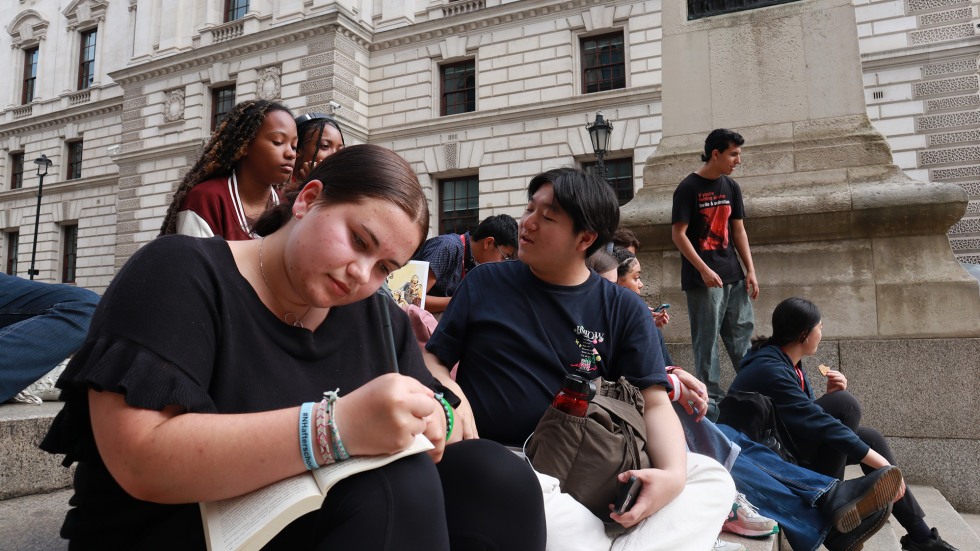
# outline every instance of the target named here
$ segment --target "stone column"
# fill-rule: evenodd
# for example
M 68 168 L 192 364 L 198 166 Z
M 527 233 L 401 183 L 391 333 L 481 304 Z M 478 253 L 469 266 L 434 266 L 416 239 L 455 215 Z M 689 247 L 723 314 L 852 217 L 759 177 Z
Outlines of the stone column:
M 965 212 L 968 196 L 956 185 L 913 181 L 894 165 L 888 144 L 866 117 L 854 11 L 850 0 L 808 0 L 691 20 L 687 19 L 687 0 L 663 1 L 663 139 L 644 167 L 644 186 L 623 212 L 623 224 L 635 230 L 644 246 L 640 256 L 647 279 L 657 279 L 650 301 L 675 303 L 667 341 L 690 343 L 685 297 L 680 288 L 680 257 L 670 238 L 671 195 L 682 178 L 702 165 L 699 158 L 707 132 L 719 127 L 733 128 L 746 138 L 742 165 L 732 175 L 742 186 L 747 213 L 746 226 L 762 291 L 756 306 L 756 333 L 768 334 L 772 308 L 788 296 L 805 296 L 820 306 L 825 324 L 822 353 L 834 357 L 867 408 L 866 423 L 884 428 L 902 450 L 907 472 L 939 487 L 957 506 L 980 511 L 980 417 L 970 382 L 980 383 L 980 366 L 974 353 L 980 345 L 980 286 L 954 259 L 945 233 Z M 951 447 L 963 450 L 954 473 L 934 478 L 936 470 L 926 458 L 933 452 Z M 952 424 L 934 423 L 951 415 L 970 421 Z M 972 366 L 961 363 L 972 355 Z

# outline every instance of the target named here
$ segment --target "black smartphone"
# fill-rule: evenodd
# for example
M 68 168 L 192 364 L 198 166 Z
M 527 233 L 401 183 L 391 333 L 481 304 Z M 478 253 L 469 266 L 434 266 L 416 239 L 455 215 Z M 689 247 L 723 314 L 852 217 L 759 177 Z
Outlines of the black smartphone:
M 625 514 L 632 506 L 636 498 L 639 494 L 642 488 L 642 482 L 635 476 L 630 476 L 629 480 L 624 483 L 620 483 L 617 497 L 614 506 L 614 512 L 620 515 Z
M 659 306 L 653 309 L 653 312 L 660 312 L 670 308 L 670 304 L 664 303 Z

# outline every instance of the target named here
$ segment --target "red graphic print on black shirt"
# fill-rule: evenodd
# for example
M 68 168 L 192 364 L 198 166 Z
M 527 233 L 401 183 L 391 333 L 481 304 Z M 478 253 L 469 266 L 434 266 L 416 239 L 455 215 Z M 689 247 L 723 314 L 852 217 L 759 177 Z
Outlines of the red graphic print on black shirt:
M 698 212 L 703 220 L 703 226 L 699 241 L 699 250 L 703 251 L 710 250 L 722 250 L 727 248 L 729 243 L 729 220 L 732 210 L 730 201 L 726 195 L 713 192 L 703 192 L 698 194 Z

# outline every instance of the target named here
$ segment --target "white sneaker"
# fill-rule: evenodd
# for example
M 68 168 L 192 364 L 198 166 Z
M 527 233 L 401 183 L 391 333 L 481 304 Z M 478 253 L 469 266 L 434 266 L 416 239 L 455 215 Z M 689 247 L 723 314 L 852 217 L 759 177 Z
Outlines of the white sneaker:
M 767 537 L 779 532 L 778 524 L 772 519 L 760 515 L 756 507 L 746 500 L 744 494 L 738 493 L 729 515 L 723 525 L 722 530 L 728 532 L 748 537 Z
M 712 548 L 712 551 L 747 551 L 746 547 L 739 543 L 726 541 L 719 538 L 715 542 Z

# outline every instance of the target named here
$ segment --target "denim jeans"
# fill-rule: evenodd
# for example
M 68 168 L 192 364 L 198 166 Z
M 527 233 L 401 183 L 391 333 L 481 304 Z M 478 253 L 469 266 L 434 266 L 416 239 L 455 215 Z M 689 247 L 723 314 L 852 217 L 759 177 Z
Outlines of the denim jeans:
M 0 403 L 5 402 L 52 370 L 63 360 L 78 349 L 84 341 L 99 295 L 86 289 L 65 285 L 42 283 L 0 273 Z
M 749 350 L 754 326 L 754 315 L 752 305 L 745 287 L 745 281 L 741 280 L 732 284 L 727 284 L 720 288 L 691 289 L 686 291 L 696 377 L 706 384 L 709 396 L 714 403 L 719 402 L 726 392 L 721 386 L 721 379 L 717 341 L 719 333 L 734 367 L 737 371 L 742 356 Z
M 731 467 L 731 474 L 739 491 L 766 516 L 775 519 L 795 551 L 814 551 L 820 546 L 831 527 L 831 520 L 824 517 L 817 506 L 818 499 L 839 481 L 782 460 L 777 454 L 768 448 L 753 441 L 726 425 L 716 425 L 718 429 L 741 450 Z M 710 422 L 702 419 L 701 423 Z

